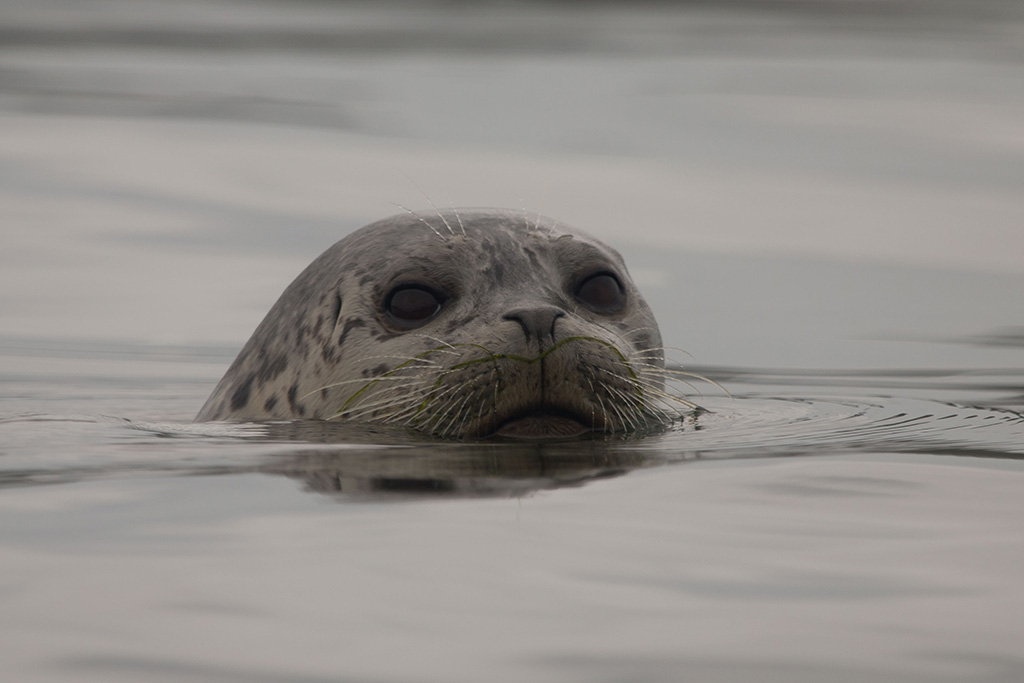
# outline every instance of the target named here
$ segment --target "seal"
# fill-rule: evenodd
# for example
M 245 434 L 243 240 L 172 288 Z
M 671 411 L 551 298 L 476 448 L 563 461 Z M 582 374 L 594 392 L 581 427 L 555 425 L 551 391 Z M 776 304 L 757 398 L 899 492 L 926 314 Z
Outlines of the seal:
M 241 351 L 196 417 L 197 421 L 234 420 L 342 419 L 407 426 L 443 438 L 477 438 L 498 435 L 517 438 L 569 437 L 589 432 L 638 432 L 664 425 L 695 406 L 665 391 L 666 370 L 660 333 L 652 312 L 630 278 L 620 254 L 586 233 L 525 212 L 487 209 L 454 209 L 427 215 L 410 212 L 373 223 L 340 240 L 311 263 L 283 293 Z

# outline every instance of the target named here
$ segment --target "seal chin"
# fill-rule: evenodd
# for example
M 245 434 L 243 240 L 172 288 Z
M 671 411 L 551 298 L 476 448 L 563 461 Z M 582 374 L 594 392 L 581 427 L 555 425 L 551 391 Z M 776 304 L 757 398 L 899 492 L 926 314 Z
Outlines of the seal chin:
M 512 417 L 501 424 L 493 435 L 518 439 L 552 439 L 576 437 L 593 430 L 578 419 L 565 413 L 545 411 L 536 411 Z

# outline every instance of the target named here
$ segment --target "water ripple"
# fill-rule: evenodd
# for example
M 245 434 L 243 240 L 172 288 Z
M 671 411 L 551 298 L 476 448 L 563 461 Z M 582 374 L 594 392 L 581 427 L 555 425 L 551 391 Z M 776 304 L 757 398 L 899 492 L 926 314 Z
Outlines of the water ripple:
M 28 413 L 0 416 L 0 487 L 68 482 L 87 478 L 161 474 L 214 475 L 260 472 L 300 479 L 310 491 L 351 496 L 371 494 L 520 495 L 534 490 L 576 485 L 642 468 L 692 461 L 841 454 L 854 452 L 911 453 L 1024 460 L 1024 416 L 1014 410 L 901 397 L 864 398 L 739 396 L 702 399 L 703 410 L 663 433 L 645 437 L 600 436 L 560 442 L 447 442 L 420 436 L 401 429 L 319 421 L 236 424 L 211 423 L 139 422 L 119 417 Z

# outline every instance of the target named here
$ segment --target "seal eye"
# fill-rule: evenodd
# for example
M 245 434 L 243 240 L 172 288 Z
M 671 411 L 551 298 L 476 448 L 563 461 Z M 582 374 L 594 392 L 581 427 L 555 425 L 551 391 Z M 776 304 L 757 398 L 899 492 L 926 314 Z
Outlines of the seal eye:
M 405 329 L 411 329 L 423 325 L 434 317 L 440 310 L 445 300 L 443 296 L 430 289 L 420 285 L 403 285 L 392 290 L 387 299 L 385 306 L 385 310 L 392 324 L 397 327 Z
M 619 312 L 625 307 L 626 301 L 625 290 L 617 276 L 608 272 L 599 272 L 585 279 L 578 287 L 575 294 L 576 299 L 592 311 L 602 314 L 613 314 Z

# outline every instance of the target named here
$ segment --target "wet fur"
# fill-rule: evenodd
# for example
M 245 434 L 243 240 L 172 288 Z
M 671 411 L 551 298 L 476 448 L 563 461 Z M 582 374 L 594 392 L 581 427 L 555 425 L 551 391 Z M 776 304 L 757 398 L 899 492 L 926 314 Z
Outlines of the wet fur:
M 474 437 L 492 434 L 508 417 L 542 409 L 567 413 L 584 421 L 591 430 L 606 432 L 638 431 L 670 422 L 693 405 L 664 391 L 666 371 L 657 323 L 615 251 L 585 233 L 559 226 L 554 221 L 522 212 L 489 210 L 453 210 L 425 216 L 412 211 L 363 227 L 325 251 L 285 290 L 229 369 L 197 416 L 197 420 L 344 419 L 405 425 L 443 437 Z M 431 322 L 411 332 L 392 329 L 380 309 L 391 288 L 407 281 L 429 282 L 451 294 L 450 304 Z M 571 293 L 576 278 L 604 264 L 615 270 L 626 288 L 627 309 L 614 316 L 597 315 L 576 302 Z M 505 318 L 508 311 L 525 307 L 559 308 L 562 313 L 546 338 L 530 337 L 516 321 Z

